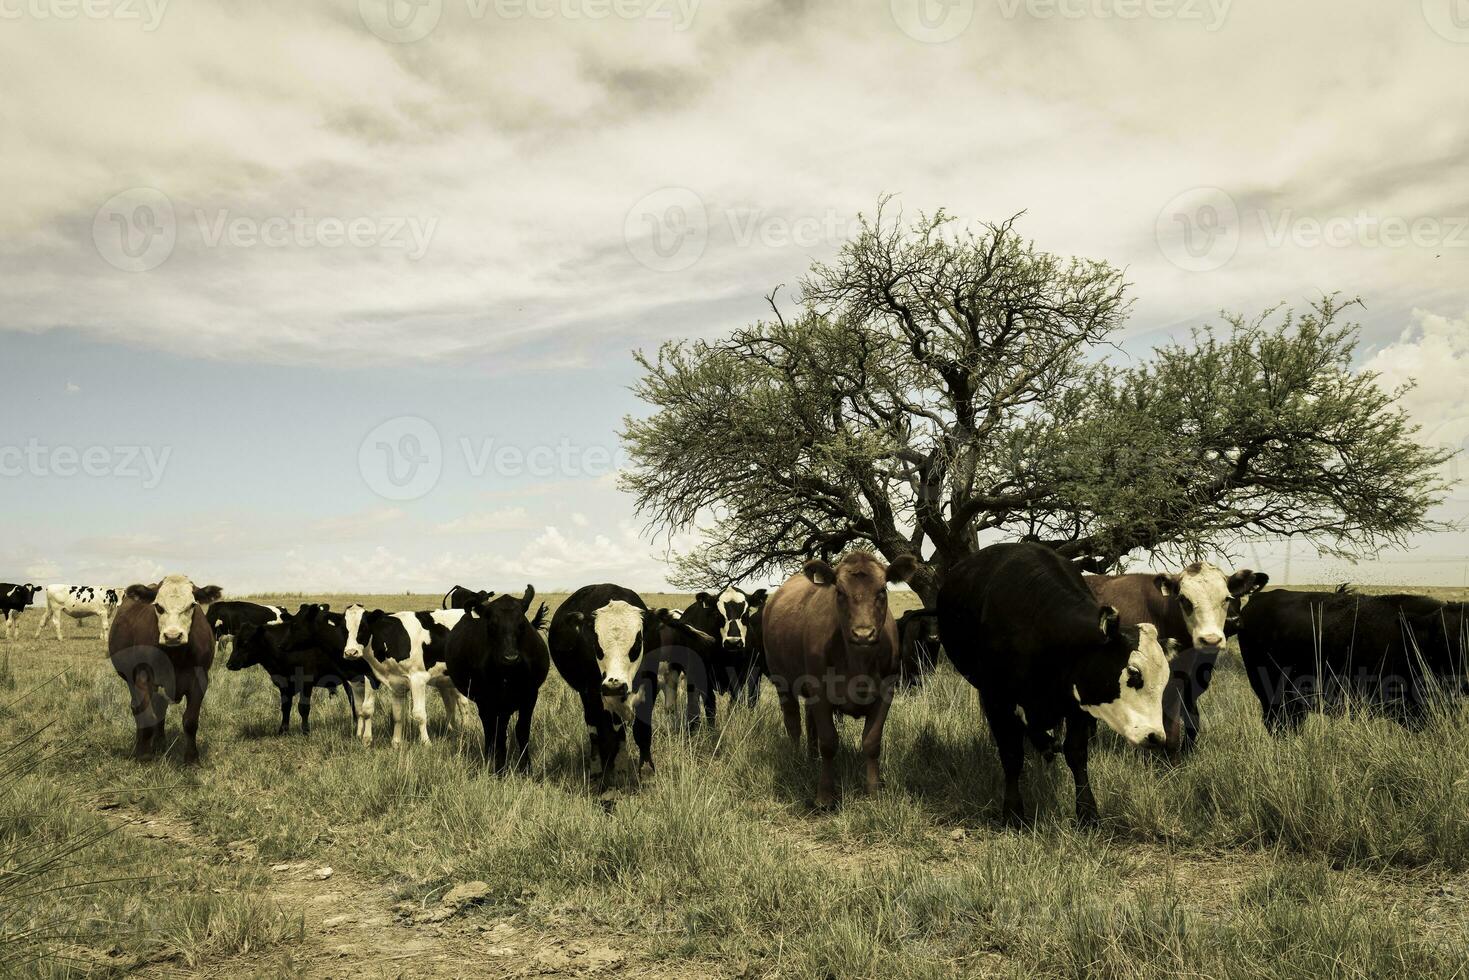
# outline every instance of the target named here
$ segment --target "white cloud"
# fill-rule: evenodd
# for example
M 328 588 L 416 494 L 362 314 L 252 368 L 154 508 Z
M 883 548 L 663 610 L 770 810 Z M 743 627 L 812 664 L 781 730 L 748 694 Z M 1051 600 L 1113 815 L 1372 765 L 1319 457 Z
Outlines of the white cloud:
M 440 534 L 469 534 L 488 533 L 527 529 L 536 526 L 534 521 L 524 507 L 508 507 L 490 511 L 468 514 L 447 522 L 435 525 L 435 531 Z
M 1414 324 L 1406 328 L 1396 341 L 1378 350 L 1366 361 L 1364 368 L 1381 374 L 1380 383 L 1390 390 L 1414 381 L 1414 387 L 1404 395 L 1400 403 L 1422 428 L 1422 435 L 1431 442 L 1439 442 L 1438 434 L 1463 429 L 1455 443 L 1469 435 L 1469 317 L 1454 319 L 1424 310 L 1414 310 Z

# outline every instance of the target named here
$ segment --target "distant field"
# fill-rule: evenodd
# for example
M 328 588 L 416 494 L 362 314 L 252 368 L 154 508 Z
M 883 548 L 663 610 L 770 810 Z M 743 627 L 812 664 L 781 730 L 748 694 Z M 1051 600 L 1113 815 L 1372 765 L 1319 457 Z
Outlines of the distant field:
M 1027 760 L 1026 790 L 1038 824 L 1022 833 L 998 828 L 999 768 L 972 689 L 945 667 L 924 690 L 901 694 L 887 731 L 884 792 L 863 796 L 854 725 L 844 731 L 841 810 L 828 816 L 809 809 L 815 769 L 786 745 L 769 687 L 755 710 L 722 710 L 717 730 L 687 737 L 662 718 L 654 737 L 658 774 L 600 800 L 591 788 L 582 719 L 564 683 L 552 672 L 537 715 L 531 776 L 487 776 L 475 740 L 464 749 L 442 736 L 442 707 L 430 700 L 433 746 L 363 747 L 351 738 L 345 698 L 316 694 L 312 736 L 276 737 L 276 693 L 259 669 L 235 675 L 216 664 L 201 726 L 202 765 L 133 764 L 126 691 L 105 660 L 95 623 L 65 624 L 66 640 L 31 639 L 40 615 L 28 612 L 20 642 L 0 642 L 0 746 L 38 735 L 9 759 L 36 754 L 32 770 L 0 777 L 0 860 L 20 840 L 31 852 L 101 833 L 46 882 L 103 883 L 19 899 L 0 882 L 0 936 L 23 920 L 61 922 L 63 958 L 11 971 L 46 976 L 531 976 L 936 978 L 958 976 L 1469 977 L 1469 716 L 1455 711 L 1415 734 L 1371 717 L 1311 718 L 1301 736 L 1278 742 L 1265 735 L 1236 657 L 1226 659 L 1205 703 L 1205 731 L 1198 755 L 1176 768 L 1101 736 L 1092 773 L 1104 820 L 1100 831 L 1079 834 L 1071 822 L 1071 781 L 1062 761 Z M 396 609 L 436 607 L 440 596 L 262 596 L 292 606 L 304 600 Z M 483 883 L 475 902 L 446 903 L 456 885 Z M 687 596 L 647 596 L 650 604 L 683 607 Z

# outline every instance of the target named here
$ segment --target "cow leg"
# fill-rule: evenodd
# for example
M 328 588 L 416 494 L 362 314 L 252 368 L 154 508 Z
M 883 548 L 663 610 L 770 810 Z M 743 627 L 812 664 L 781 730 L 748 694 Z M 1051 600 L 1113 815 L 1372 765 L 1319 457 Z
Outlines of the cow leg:
M 206 673 L 201 669 L 197 669 L 195 681 L 186 693 L 186 703 L 182 722 L 185 741 L 185 752 L 184 761 L 190 764 L 197 763 L 199 758 L 197 739 L 199 719 L 208 682 Z
M 494 727 L 494 764 L 496 773 L 502 773 L 508 770 L 509 711 L 499 710 L 493 719 Z
M 1067 720 L 1063 752 L 1074 779 L 1076 796 L 1076 815 L 1078 824 L 1082 826 L 1094 826 L 1098 820 L 1098 808 L 1089 783 L 1088 764 L 1088 747 L 1094 728 L 1094 722 L 1088 717 L 1073 713 Z
M 486 766 L 494 766 L 494 771 L 499 772 L 501 767 L 493 761 L 497 758 L 498 749 L 495 743 L 497 728 L 497 718 L 498 714 L 490 698 L 477 702 L 477 707 L 484 735 L 483 748 L 483 755 Z
M 373 737 L 373 720 L 376 704 L 376 690 L 370 678 L 363 676 L 361 680 L 362 688 L 356 733 L 366 746 L 371 746 Z
M 801 704 L 792 692 L 778 686 L 777 693 L 779 703 L 786 732 L 796 749 L 800 750 L 801 738 Z
M 531 761 L 531 738 L 532 720 L 539 693 L 533 691 L 520 706 L 517 715 L 515 731 L 518 766 L 522 772 L 529 772 Z
M 711 728 L 715 727 L 717 707 L 717 692 L 712 681 L 712 673 L 705 678 L 704 689 L 702 693 L 704 705 L 705 720 Z
M 39 639 L 50 621 L 55 618 L 52 607 L 48 604 L 44 612 L 41 620 L 34 635 L 34 639 Z M 59 632 L 60 629 L 58 621 L 57 627 L 58 639 L 60 639 Z
M 135 740 L 134 757 L 141 760 L 147 756 L 151 750 L 156 719 L 154 707 L 153 685 L 151 671 L 147 666 L 140 666 L 134 670 L 131 688 L 135 721 Z
M 891 702 L 884 698 L 879 700 L 869 711 L 865 718 L 862 739 L 862 749 L 866 764 L 866 791 L 870 794 L 877 794 L 882 786 L 880 767 L 881 743 L 887 715 Z
M 276 681 L 280 700 L 280 723 L 276 734 L 283 735 L 288 731 L 290 714 L 294 692 L 290 683 L 283 678 Z
M 651 753 L 652 731 L 651 719 L 645 720 L 642 714 L 637 714 L 632 722 L 633 738 L 639 754 L 638 771 L 640 775 L 643 766 L 647 767 L 650 773 L 656 771 Z
M 427 674 L 415 673 L 409 678 L 409 688 L 411 719 L 418 731 L 420 744 L 430 744 L 431 740 L 428 732 L 427 721 L 427 703 L 428 683 Z
M 994 708 L 986 704 L 984 709 L 1000 758 L 1005 778 L 1005 788 L 1003 806 L 1003 821 L 1011 825 L 1022 825 L 1025 820 L 1024 804 L 1020 789 L 1020 780 L 1024 763 L 1024 726 L 1015 714 L 1013 705 Z
M 301 723 L 301 730 L 303 735 L 309 735 L 310 731 L 309 717 L 314 689 L 314 683 L 308 680 L 302 682 L 299 690 L 297 708 Z
M 837 733 L 831 705 L 818 698 L 814 698 L 807 703 L 807 724 L 813 731 L 820 760 L 820 770 L 815 804 L 820 809 L 829 809 L 836 804 L 835 777 L 835 758 L 837 750 Z
M 104 611 L 100 615 L 100 637 L 105 644 L 108 640 L 110 625 L 110 617 L 108 612 Z
M 358 711 L 357 706 L 358 696 L 355 690 L 352 682 L 342 677 L 339 682 L 341 687 L 345 694 L 349 705 L 349 710 L 355 730 L 358 722 Z

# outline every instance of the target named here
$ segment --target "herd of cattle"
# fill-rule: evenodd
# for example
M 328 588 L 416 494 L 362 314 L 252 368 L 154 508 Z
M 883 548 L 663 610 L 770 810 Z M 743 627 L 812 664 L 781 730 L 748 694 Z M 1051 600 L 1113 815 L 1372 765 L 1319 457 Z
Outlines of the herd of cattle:
M 868 790 L 879 788 L 883 727 L 899 688 L 920 683 L 942 652 L 976 689 L 1005 773 L 1004 816 L 1011 822 L 1025 819 L 1019 783 L 1027 742 L 1049 759 L 1059 747 L 1074 776 L 1078 821 L 1098 818 L 1087 770 L 1088 747 L 1098 719 L 1132 744 L 1186 753 L 1198 739 L 1201 698 L 1228 637 L 1235 636 L 1268 730 L 1289 732 L 1315 707 L 1352 695 L 1382 706 L 1404 725 L 1419 725 L 1438 696 L 1463 694 L 1469 607 L 1416 595 L 1367 596 L 1351 592 L 1262 591 L 1269 576 L 1246 569 L 1230 574 L 1201 561 L 1172 574 L 1082 575 L 1071 562 L 1038 543 L 990 545 L 947 570 L 934 607 L 892 616 L 887 586 L 910 579 L 919 567 L 910 557 L 889 564 L 857 551 L 834 564 L 815 558 L 776 590 L 701 592 L 685 610 L 651 609 L 635 591 L 609 584 L 581 587 L 549 616 L 529 585 L 521 596 L 454 587 L 435 610 L 397 613 L 305 603 L 295 610 L 221 598 L 221 592 L 178 575 L 121 589 L 0 584 L 6 639 L 14 638 L 20 614 L 44 591 L 45 618 L 61 638 L 60 617 L 100 617 L 112 665 L 131 688 L 138 757 L 160 748 L 167 704 L 182 703 L 185 759 L 196 760 L 199 716 L 217 649 L 229 648 L 228 670 L 262 667 L 280 693 L 280 733 L 288 731 L 293 703 L 306 733 L 314 687 L 344 688 L 359 738 L 370 745 L 378 691 L 387 696 L 397 745 L 411 723 L 420 742 L 429 742 L 426 705 L 430 688 L 444 701 L 450 731 L 463 732 L 470 707 L 480 714 L 486 759 L 499 771 L 529 764 L 532 716 L 552 665 L 577 695 L 604 786 L 613 776 L 630 728 L 638 754 L 636 771 L 651 770 L 654 705 L 682 697 L 685 724 L 715 723 L 718 698 L 753 704 L 766 680 L 775 688 L 788 737 L 820 759 L 817 806 L 834 805 L 838 715 L 859 717 Z

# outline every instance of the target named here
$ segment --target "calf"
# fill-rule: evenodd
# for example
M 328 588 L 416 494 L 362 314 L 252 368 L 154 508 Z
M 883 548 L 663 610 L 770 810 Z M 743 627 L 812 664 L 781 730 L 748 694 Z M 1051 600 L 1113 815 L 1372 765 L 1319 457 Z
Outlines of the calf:
M 1195 562 L 1176 574 L 1084 575 L 1084 580 L 1099 602 L 1117 609 L 1124 627 L 1150 622 L 1157 630 L 1166 648 L 1175 645 L 1180 652 L 1171 659 L 1171 677 L 1164 694 L 1164 713 L 1167 749 L 1174 754 L 1191 750 L 1197 741 L 1200 714 L 1197 700 L 1207 691 L 1219 653 L 1227 637 L 1235 633 L 1240 608 L 1244 598 L 1262 590 L 1270 576 L 1244 568 L 1228 575 L 1211 563 Z
M 443 609 L 466 609 L 481 603 L 496 595 L 494 591 L 478 591 L 455 585 L 443 598 L 441 604 Z
M 214 656 L 213 635 L 205 615 L 205 605 L 219 598 L 221 591 L 217 586 L 197 587 L 185 575 L 171 575 L 154 585 L 130 585 L 125 594 L 127 599 L 111 626 L 108 638 L 109 657 L 115 670 L 129 686 L 136 727 L 134 754 L 138 759 L 163 746 L 164 724 L 168 702 L 186 701 L 183 719 L 186 763 L 198 760 L 197 728 Z
M 638 772 L 645 766 L 653 770 L 651 713 L 655 699 L 657 671 L 676 661 L 683 671 L 702 670 L 700 653 L 682 645 L 684 640 L 701 642 L 701 638 L 666 608 L 651 612 L 636 592 L 610 583 L 579 588 L 557 609 L 549 628 L 549 653 L 556 668 L 581 701 L 590 741 L 600 763 L 600 782 L 604 788 L 610 783 L 629 726 L 639 751 Z M 713 642 L 711 637 L 702 636 L 702 641 Z
M 701 591 L 679 617 L 682 623 L 716 640 L 703 666 L 703 673 L 708 682 L 696 690 L 693 676 L 671 667 L 668 676 L 661 680 L 666 694 L 676 696 L 676 682 L 681 676 L 686 683 L 689 698 L 702 698 L 706 720 L 711 724 L 715 722 L 717 694 L 730 694 L 732 701 L 742 697 L 753 704 L 755 687 L 750 678 L 758 679 L 749 638 L 750 621 L 764 603 L 768 593 L 763 589 L 748 593 L 732 586 L 717 594 Z M 687 715 L 696 719 L 697 711 L 691 708 Z
M 314 644 L 302 645 L 292 643 L 293 625 L 281 622 L 259 625 L 246 621 L 238 630 L 227 666 L 230 671 L 241 671 L 255 664 L 263 668 L 280 693 L 281 720 L 278 735 L 288 732 L 292 701 L 297 700 L 302 735 L 310 735 L 309 717 L 313 692 L 316 687 L 331 689 L 344 687 L 355 726 L 357 720 L 356 701 L 350 681 L 363 675 L 365 669 L 361 660 L 349 664 L 342 654 Z
M 53 584 L 46 587 L 46 610 L 35 634 L 38 639 L 48 623 L 53 624 L 58 642 L 63 640 L 61 618 L 63 614 L 77 620 L 97 616 L 101 619 L 101 637 L 105 643 L 108 637 L 110 622 L 120 603 L 121 595 L 118 589 Z
M 23 611 L 31 605 L 37 592 L 41 591 L 41 587 L 31 584 L 20 585 L 0 582 L 0 617 L 4 622 L 6 639 L 12 639 L 19 630 L 19 620 Z
M 427 744 L 431 741 L 427 729 L 427 691 L 431 687 L 438 691 L 445 705 L 449 732 L 462 732 L 463 714 L 468 702 L 449 678 L 444 658 L 448 635 L 464 614 L 463 610 L 386 613 L 379 610 L 367 611 L 359 604 L 346 609 L 345 618 L 348 637 L 344 653 L 348 660 L 364 659 L 380 683 L 389 689 L 394 723 L 392 744 L 400 745 L 407 718 L 411 718 L 418 730 L 420 742 Z M 365 744 L 371 744 L 370 728 L 364 738 Z
M 372 723 L 375 712 L 377 678 L 364 659 L 346 659 L 345 652 L 349 635 L 345 614 L 331 612 L 328 604 L 303 604 L 288 621 L 289 631 L 286 646 L 291 651 L 318 650 L 340 667 L 341 674 L 348 682 L 349 702 L 354 707 L 355 735 L 370 745 L 372 738 Z
M 1310 710 L 1348 694 L 1384 708 L 1399 722 L 1413 727 L 1422 724 L 1436 692 L 1459 693 L 1463 690 L 1466 629 L 1469 613 L 1463 603 L 1442 604 L 1422 596 L 1370 596 L 1344 592 L 1304 592 L 1276 590 L 1253 597 L 1241 613 L 1239 644 L 1249 681 L 1260 704 L 1266 728 L 1277 735 L 1297 728 Z
M 542 602 L 532 621 L 526 618 L 536 591 L 528 585 L 522 597 L 504 595 L 472 605 L 449 634 L 446 661 L 450 679 L 478 708 L 484 733 L 484 758 L 498 772 L 506 771 L 508 754 L 507 729 L 511 714 L 516 715 L 517 761 L 522 772 L 529 769 L 532 718 L 540 690 L 549 672 L 549 650 L 540 632 L 546 621 L 547 607 Z
M 213 603 L 206 614 L 216 639 L 216 654 L 220 652 L 226 639 L 234 639 L 246 624 L 261 626 L 285 623 L 291 616 L 281 607 L 245 601 L 232 600 Z
M 836 711 L 865 719 L 861 745 L 866 761 L 866 786 L 869 794 L 879 791 L 881 740 L 899 669 L 897 627 L 888 606 L 887 584 L 908 580 L 918 568 L 917 560 L 905 555 L 887 566 L 870 554 L 853 551 L 834 567 L 821 559 L 809 560 L 800 572 L 786 581 L 768 601 L 762 617 L 763 639 L 769 674 L 778 694 L 788 737 L 799 747 L 801 734 L 800 705 L 804 704 L 808 750 L 819 753 L 821 765 L 816 797 L 817 807 L 828 808 L 835 804 Z
M 1162 698 L 1169 672 L 1156 627 L 1149 623 L 1123 627 L 1117 609 L 1099 604 L 1072 564 L 1044 545 L 1026 542 L 991 545 L 953 565 L 940 590 L 937 607 L 946 652 L 957 670 L 976 687 L 1005 772 L 1004 819 L 1012 824 L 1025 821 L 1020 785 L 1026 736 L 1047 756 L 1055 750 L 1055 729 L 1064 724 L 1064 754 L 1075 781 L 1077 819 L 1084 825 L 1097 821 L 1097 807 L 1087 771 L 1089 741 L 1098 718 L 1133 744 L 1161 745 L 1164 741 Z
M 901 685 L 914 686 L 920 685 L 937 664 L 942 647 L 938 625 L 937 613 L 929 609 L 907 610 L 897 621 L 899 645 L 899 673 Z

